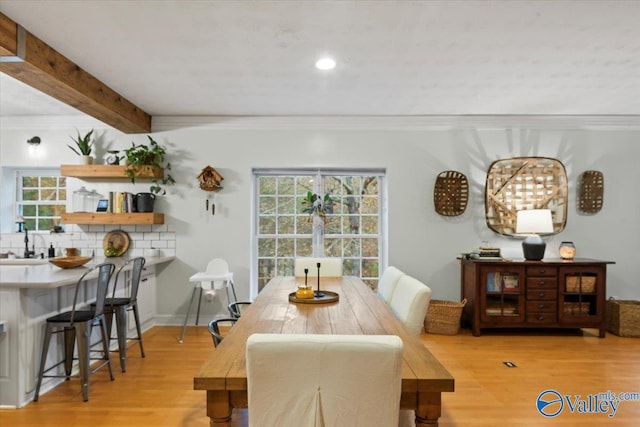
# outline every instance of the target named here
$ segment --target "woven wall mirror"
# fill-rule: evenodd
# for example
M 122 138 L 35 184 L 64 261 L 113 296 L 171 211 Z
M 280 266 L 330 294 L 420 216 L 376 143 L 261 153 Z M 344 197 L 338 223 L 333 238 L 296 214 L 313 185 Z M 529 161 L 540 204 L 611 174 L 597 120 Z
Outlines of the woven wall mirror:
M 566 170 L 563 164 L 558 160 L 544 157 L 517 157 L 493 162 L 490 166 L 487 175 L 485 193 L 485 214 L 488 227 L 497 233 L 504 235 L 515 235 L 517 211 L 532 209 L 550 209 L 552 213 L 554 233 L 558 233 L 564 229 L 566 224 L 568 191 Z

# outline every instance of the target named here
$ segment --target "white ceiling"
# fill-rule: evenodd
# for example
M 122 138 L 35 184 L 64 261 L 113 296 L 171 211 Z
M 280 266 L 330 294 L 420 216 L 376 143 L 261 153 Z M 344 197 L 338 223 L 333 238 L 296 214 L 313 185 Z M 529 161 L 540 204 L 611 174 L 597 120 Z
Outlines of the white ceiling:
M 640 1 L 150 1 L 58 1 L 0 0 L 0 11 L 153 116 L 273 116 L 378 115 L 399 116 L 452 115 L 640 115 Z M 3 75 L 0 81 L 0 115 L 75 115 L 80 113 Z M 332 72 L 320 72 L 312 65 L 323 53 L 334 56 L 338 65 Z

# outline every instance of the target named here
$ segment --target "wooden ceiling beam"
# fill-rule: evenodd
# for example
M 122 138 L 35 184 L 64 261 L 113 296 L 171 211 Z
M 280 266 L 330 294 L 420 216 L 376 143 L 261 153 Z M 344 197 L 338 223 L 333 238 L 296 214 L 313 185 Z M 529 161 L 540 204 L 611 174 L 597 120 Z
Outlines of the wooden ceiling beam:
M 0 12 L 0 71 L 17 79 L 125 133 L 151 133 L 151 116 L 123 97 L 25 29 Z

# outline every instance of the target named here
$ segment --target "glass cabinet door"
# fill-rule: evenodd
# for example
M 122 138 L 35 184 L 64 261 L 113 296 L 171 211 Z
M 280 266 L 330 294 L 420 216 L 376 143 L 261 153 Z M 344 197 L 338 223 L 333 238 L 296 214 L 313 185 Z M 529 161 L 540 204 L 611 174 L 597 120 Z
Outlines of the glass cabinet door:
M 482 321 L 491 322 L 497 321 L 502 322 L 521 322 L 524 318 L 524 305 L 525 297 L 524 280 L 525 276 L 523 268 L 513 268 L 492 266 L 488 266 L 481 269 L 481 282 L 480 299 L 481 317 Z
M 601 291 L 603 278 L 601 276 L 600 270 L 587 267 L 572 267 L 568 268 L 561 268 L 559 278 L 559 315 L 561 322 L 570 323 L 579 321 L 583 322 L 590 319 L 598 320 L 602 314 L 604 309 L 604 296 Z

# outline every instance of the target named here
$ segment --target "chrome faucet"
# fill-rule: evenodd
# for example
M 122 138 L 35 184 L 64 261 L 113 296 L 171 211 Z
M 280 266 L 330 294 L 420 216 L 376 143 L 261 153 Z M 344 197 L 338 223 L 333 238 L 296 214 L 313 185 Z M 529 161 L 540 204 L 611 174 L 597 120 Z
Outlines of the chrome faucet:
M 31 247 L 34 248 L 30 251 L 28 246 L 29 242 L 28 234 L 28 230 L 26 226 L 24 226 L 25 237 L 24 239 L 25 245 L 24 258 L 30 258 L 34 256 L 35 256 L 35 244 Z

